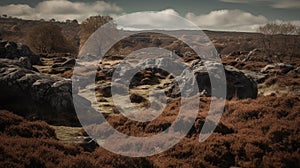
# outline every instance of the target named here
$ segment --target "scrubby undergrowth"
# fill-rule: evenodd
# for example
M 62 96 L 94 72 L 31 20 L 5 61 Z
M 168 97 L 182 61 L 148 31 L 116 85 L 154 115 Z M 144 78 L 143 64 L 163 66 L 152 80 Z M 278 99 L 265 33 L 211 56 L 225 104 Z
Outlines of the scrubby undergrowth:
M 300 133 L 300 110 L 299 97 L 295 96 L 287 95 L 280 97 L 274 95 L 270 96 L 262 96 L 255 100 L 251 99 L 241 100 L 232 100 L 227 102 L 221 121 L 214 133 L 204 143 L 199 143 L 198 136 L 204 116 L 210 102 L 209 98 L 201 98 L 201 106 L 199 116 L 189 134 L 179 143 L 167 151 L 154 156 L 143 158 L 132 158 L 120 156 L 107 151 L 100 147 L 93 152 L 85 152 L 78 144 L 63 144 L 57 139 L 53 129 L 44 122 L 39 121 L 29 122 L 18 116 L 3 110 L 0 113 L 0 123 L 1 127 L 0 148 L 1 152 L 0 159 L 0 166 L 3 167 L 154 167 L 228 167 L 232 166 L 249 167 L 296 167 L 299 165 L 300 151 L 299 147 Z M 144 125 L 133 122 L 119 116 L 106 118 L 115 128 L 124 133 L 139 136 L 148 136 L 161 131 L 168 127 L 177 114 L 178 101 L 174 101 L 168 105 L 162 117 L 157 118 L 154 122 Z

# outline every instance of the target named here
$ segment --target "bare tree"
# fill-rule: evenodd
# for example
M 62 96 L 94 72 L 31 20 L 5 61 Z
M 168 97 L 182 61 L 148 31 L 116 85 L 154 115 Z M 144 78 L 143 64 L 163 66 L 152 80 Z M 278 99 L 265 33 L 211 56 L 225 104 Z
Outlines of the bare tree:
M 298 41 L 298 37 L 296 36 L 293 37 L 289 35 L 299 35 L 300 31 L 300 27 L 296 25 L 294 25 L 290 23 L 269 23 L 265 25 L 260 27 L 259 27 L 257 31 L 263 33 L 264 35 L 262 38 L 262 43 L 266 53 L 268 57 L 272 57 L 276 58 L 279 62 L 282 62 L 284 56 L 288 56 L 290 58 L 290 62 L 295 56 L 295 46 L 297 46 Z
M 267 35 L 283 34 L 284 35 L 299 35 L 300 31 L 300 27 L 290 23 L 269 23 L 267 24 L 258 28 L 258 32 L 260 32 Z

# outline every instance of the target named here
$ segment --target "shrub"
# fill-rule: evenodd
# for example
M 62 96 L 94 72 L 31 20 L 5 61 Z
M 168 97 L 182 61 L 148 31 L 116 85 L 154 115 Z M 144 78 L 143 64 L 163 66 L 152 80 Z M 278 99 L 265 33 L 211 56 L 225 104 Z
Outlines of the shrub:
M 83 21 L 80 26 L 81 30 L 80 31 L 80 40 L 81 38 L 80 44 L 81 42 L 80 46 L 82 46 L 92 33 L 94 33 L 98 28 L 107 23 L 113 20 L 111 17 L 107 16 L 103 16 L 97 15 L 99 16 L 92 16 Z
M 31 28 L 29 32 L 28 33 L 27 38 L 26 40 L 29 46 L 34 52 L 39 53 L 53 53 L 68 52 L 72 52 L 76 51 L 76 46 L 71 45 L 70 41 L 67 40 L 62 33 L 62 29 L 59 26 L 52 23 L 44 23 L 46 24 L 37 25 Z
M 8 111 L 4 110 L 0 110 L 0 131 L 3 131 L 8 127 L 12 125 L 16 125 L 24 121 L 23 118 Z
M 37 121 L 33 122 L 23 122 L 17 125 L 13 125 L 8 128 L 7 129 L 6 131 L 8 135 L 14 136 L 18 136 L 30 138 L 56 138 L 55 130 L 52 128 L 46 123 L 41 121 Z

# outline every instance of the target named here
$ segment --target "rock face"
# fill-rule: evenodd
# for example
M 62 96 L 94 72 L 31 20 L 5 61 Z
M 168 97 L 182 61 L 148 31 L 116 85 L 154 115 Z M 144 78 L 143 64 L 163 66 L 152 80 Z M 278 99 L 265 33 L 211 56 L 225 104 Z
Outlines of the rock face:
M 253 79 L 258 83 L 262 83 L 267 79 L 268 75 L 269 74 L 266 74 L 258 72 L 247 70 L 241 70 L 241 72 L 242 72 L 247 76 Z
M 239 70 L 231 66 L 224 66 L 220 63 L 209 61 L 194 60 L 191 64 L 191 69 L 195 77 L 189 76 L 190 74 L 185 71 L 181 71 L 177 66 L 173 66 L 174 68 L 172 74 L 175 74 L 174 79 L 169 79 L 173 82 L 168 83 L 164 86 L 165 92 L 168 97 L 176 97 L 183 96 L 179 86 L 175 80 L 177 78 L 186 83 L 198 85 L 199 92 L 207 96 L 211 96 L 211 82 L 208 71 L 206 67 L 210 69 L 211 73 L 217 80 L 220 68 L 224 70 L 226 77 L 226 83 L 227 91 L 226 98 L 231 99 L 235 97 L 239 99 L 252 98 L 256 98 L 258 93 L 257 82 L 262 82 L 266 79 L 267 75 L 260 73 L 255 73 L 251 71 L 247 71 Z M 141 71 L 134 76 L 131 81 L 130 88 L 140 85 L 154 85 L 159 83 L 159 78 L 165 78 L 169 73 L 159 68 L 152 68 Z M 169 59 L 161 58 L 155 59 L 145 59 L 139 64 L 134 67 L 149 67 L 149 65 L 155 65 L 158 67 L 172 67 L 172 63 Z M 120 76 L 130 76 L 131 70 L 134 68 L 128 64 L 124 64 L 120 70 L 116 73 Z M 189 95 L 195 95 L 194 91 L 192 87 L 184 85 L 182 86 Z M 148 79 L 153 82 L 142 83 Z M 158 80 L 153 80 L 154 77 Z M 190 81 L 195 79 L 197 81 Z
M 71 80 L 60 78 L 56 78 L 41 74 L 37 72 L 30 70 L 19 61 L 18 60 L 0 59 L 0 107 L 10 110 L 28 119 L 38 119 L 46 121 L 51 124 L 62 125 L 79 126 L 80 124 L 77 118 L 74 108 L 72 96 L 72 87 Z
M 31 64 L 39 65 L 41 64 L 40 57 L 32 53 L 28 46 L 22 44 L 9 41 L 0 41 L 0 58 L 17 59 L 18 59 L 21 57 L 27 57 L 29 60 Z
M 69 70 L 72 70 L 75 64 L 75 60 L 74 58 L 60 57 L 58 59 L 57 57 L 54 63 L 51 67 L 51 71 L 48 73 L 53 74 L 57 74 L 62 73 Z
M 227 83 L 227 99 L 231 99 L 231 98 L 235 97 L 239 99 L 252 98 L 257 98 L 258 91 L 257 84 L 254 79 L 250 76 L 245 75 L 243 72 L 231 66 L 225 66 L 225 71 Z
M 274 73 L 278 73 L 285 74 L 289 72 L 295 68 L 291 65 L 282 63 L 275 63 L 277 64 L 272 64 L 266 65 L 263 69 L 262 67 L 261 72 L 266 74 L 270 73 L 270 74 Z
M 227 93 L 226 97 L 227 99 L 231 99 L 235 97 L 239 99 L 252 98 L 256 98 L 257 96 L 258 91 L 257 84 L 253 78 L 251 76 L 247 75 L 241 71 L 231 66 L 224 66 L 224 70 L 226 77 Z M 195 77 L 197 81 L 199 92 L 207 96 L 211 96 L 211 83 L 210 78 L 205 66 L 204 67 L 204 62 L 197 60 L 192 64 L 192 69 L 194 73 Z M 176 97 L 180 96 L 180 90 L 178 86 L 175 82 L 172 82 L 172 83 L 169 87 L 166 92 L 169 97 Z M 214 67 L 223 66 L 222 64 L 211 62 L 205 62 L 205 63 L 214 73 Z M 216 71 L 219 68 L 215 68 Z
M 89 152 L 93 152 L 98 146 L 99 148 L 99 146 L 96 140 L 92 138 L 88 137 L 83 137 L 83 141 L 80 143 L 79 143 L 82 148 L 86 151 Z

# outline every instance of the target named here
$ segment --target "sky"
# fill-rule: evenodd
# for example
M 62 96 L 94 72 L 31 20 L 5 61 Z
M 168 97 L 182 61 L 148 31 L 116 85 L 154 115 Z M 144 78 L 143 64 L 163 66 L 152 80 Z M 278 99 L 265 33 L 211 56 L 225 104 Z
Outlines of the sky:
M 201 29 L 228 31 L 242 31 L 251 32 L 256 31 L 258 27 L 270 22 L 290 22 L 300 26 L 300 0 L 210 0 L 206 1 L 200 0 L 153 0 L 149 1 L 133 0 L 109 0 L 104 1 L 94 0 L 83 0 L 81 1 L 75 0 L 0 0 L 0 15 L 6 14 L 10 16 L 26 19 L 43 19 L 48 20 L 53 18 L 60 21 L 77 19 L 79 22 L 90 16 L 97 15 L 109 15 L 116 19 L 127 14 L 131 14 L 135 12 L 140 12 L 125 18 L 132 25 L 138 25 L 138 29 L 149 29 L 158 27 L 162 27 L 176 24 L 172 18 L 167 15 L 176 15 L 188 20 L 195 24 Z M 155 11 L 145 15 L 143 12 L 145 11 Z M 127 29 L 134 29 L 133 26 Z M 185 25 L 182 25 L 183 30 Z

